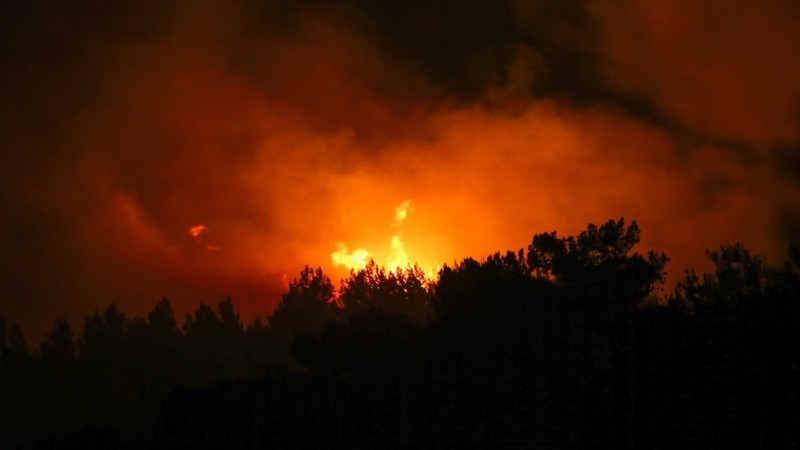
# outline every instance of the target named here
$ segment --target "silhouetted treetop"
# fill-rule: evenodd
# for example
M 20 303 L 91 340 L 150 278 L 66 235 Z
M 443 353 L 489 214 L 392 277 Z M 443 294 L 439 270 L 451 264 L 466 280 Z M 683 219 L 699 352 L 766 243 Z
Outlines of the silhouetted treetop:
M 690 311 L 704 314 L 712 312 L 719 313 L 742 307 L 746 303 L 756 301 L 765 295 L 766 290 L 773 282 L 777 273 L 769 269 L 763 257 L 751 255 L 740 243 L 733 245 L 722 245 L 719 250 L 707 250 L 706 255 L 714 263 L 715 271 L 699 277 L 692 268 L 687 270 L 684 279 L 678 281 L 673 296 L 672 301 L 685 305 Z
M 350 276 L 342 281 L 339 291 L 339 297 L 344 307 L 344 313 L 348 315 L 367 311 L 373 308 L 380 308 L 387 312 L 400 313 L 405 314 L 419 323 L 425 323 L 431 316 L 432 311 L 430 301 L 431 291 L 423 270 L 416 265 L 398 269 L 391 271 L 379 266 L 371 259 L 365 268 L 358 270 L 351 270 Z
M 668 260 L 667 256 L 650 251 L 645 257 L 631 251 L 639 241 L 640 231 L 635 221 L 627 228 L 623 219 L 611 220 L 599 227 L 591 224 L 577 236 L 559 237 L 556 232 L 535 234 L 526 254 L 522 248 L 518 252 L 494 253 L 481 262 L 468 257 L 453 267 L 446 265 L 440 272 L 440 278 L 436 285 L 436 309 L 439 316 L 458 309 L 470 308 L 494 298 L 495 306 L 520 302 L 520 298 L 542 292 L 542 285 L 532 284 L 533 280 L 550 282 L 565 289 L 565 293 L 577 299 L 583 299 L 582 304 L 611 311 L 627 308 L 651 295 L 656 284 L 664 281 L 664 268 Z
M 239 314 L 235 310 L 231 297 L 227 297 L 225 300 L 219 303 L 217 309 L 222 325 L 227 329 L 238 334 L 244 332 L 244 326 Z
M 149 327 L 155 335 L 163 336 L 165 338 L 173 336 L 181 332 L 178 328 L 173 309 L 166 298 L 160 301 L 148 314 L 147 318 Z
M 471 258 L 466 258 L 453 267 L 445 265 L 439 273 L 440 277 L 435 287 L 434 306 L 439 317 L 458 312 L 473 311 L 479 310 L 483 314 L 491 314 L 503 309 L 511 309 L 522 306 L 525 301 L 530 298 L 532 286 L 535 284 L 525 261 L 523 252 L 515 253 L 510 251 L 503 255 L 497 252 L 481 262 Z
M 68 321 L 61 319 L 55 321 L 54 328 L 46 336 L 46 340 L 41 344 L 40 353 L 43 360 L 56 365 L 65 365 L 75 360 L 76 356 L 76 348 L 74 336 Z
M 638 253 L 629 254 L 634 246 L 639 242 L 640 232 L 635 220 L 626 228 L 623 218 L 616 221 L 610 220 L 600 227 L 591 224 L 576 237 L 559 238 L 555 232 L 535 235 L 531 244 L 528 248 L 527 263 L 532 274 L 578 287 L 582 286 L 589 289 L 601 289 L 620 306 L 630 305 L 645 298 L 658 282 L 663 282 L 665 276 L 664 268 L 669 259 L 665 255 L 649 251 L 646 258 Z
M 789 247 L 789 260 L 787 261 L 787 265 L 789 269 L 795 271 L 800 270 L 800 248 L 793 243 Z
M 188 338 L 207 339 L 223 338 L 235 335 L 239 335 L 244 333 L 244 327 L 239 315 L 235 310 L 231 298 L 227 297 L 225 300 L 218 303 L 216 313 L 209 305 L 201 304 L 193 314 L 187 314 L 184 321 L 183 329 Z
M 7 364 L 13 358 L 28 356 L 29 352 L 25 339 L 17 323 L 12 321 L 9 327 L 3 318 L 0 318 L 0 364 Z
M 319 268 L 313 269 L 307 266 L 300 272 L 300 277 L 290 282 L 288 290 L 282 297 L 281 301 L 268 320 L 273 329 L 292 335 L 298 333 L 319 331 L 327 320 L 336 319 L 336 305 L 334 301 L 334 287 L 329 277 Z
M 95 358 L 106 360 L 114 357 L 121 347 L 126 337 L 128 325 L 128 320 L 125 314 L 117 308 L 115 304 L 110 304 L 102 314 L 96 311 L 91 315 L 86 317 L 82 331 L 78 340 L 78 352 L 81 359 L 89 360 Z
M 144 318 L 127 316 L 114 305 L 86 316 L 77 340 L 67 322 L 59 319 L 38 352 L 29 352 L 17 325 L 0 320 L 0 439 L 9 448 L 372 448 L 381 443 L 414 448 L 459 448 L 466 443 L 479 448 L 792 448 L 800 439 L 800 252 L 791 246 L 787 263 L 775 268 L 737 243 L 706 252 L 715 270 L 702 276 L 689 269 L 667 302 L 646 302 L 644 307 L 630 307 L 659 293 L 654 289 L 664 276 L 665 255 L 635 252 L 641 234 L 637 225 L 616 219 L 566 238 L 553 233 L 536 234 L 527 249 L 494 253 L 481 260 L 470 258 L 442 267 L 437 280 L 429 280 L 417 266 L 388 270 L 370 262 L 364 269 L 352 271 L 336 290 L 322 269 L 303 268 L 266 324 L 257 319 L 245 327 L 229 296 L 214 307 L 201 303 L 178 327 L 171 304 L 164 298 Z
M 19 354 L 28 355 L 28 347 L 21 330 L 19 326 L 16 322 L 12 322 L 10 327 L 8 331 L 8 345 L 10 350 L 15 353 Z

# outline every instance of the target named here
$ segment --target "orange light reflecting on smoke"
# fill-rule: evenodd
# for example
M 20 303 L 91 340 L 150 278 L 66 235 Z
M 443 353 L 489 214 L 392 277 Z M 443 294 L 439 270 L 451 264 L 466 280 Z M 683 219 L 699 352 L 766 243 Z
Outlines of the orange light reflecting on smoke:
M 195 238 L 199 237 L 203 233 L 208 231 L 208 229 L 205 225 L 199 224 L 201 225 L 196 225 L 189 228 L 188 232 L 191 237 Z

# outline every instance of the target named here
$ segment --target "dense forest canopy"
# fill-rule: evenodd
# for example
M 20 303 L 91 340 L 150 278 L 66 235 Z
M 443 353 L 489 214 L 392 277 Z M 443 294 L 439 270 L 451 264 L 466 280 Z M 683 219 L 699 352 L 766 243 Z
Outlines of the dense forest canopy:
M 555 232 L 536 234 L 527 248 L 443 266 L 434 280 L 415 265 L 391 271 L 372 262 L 335 285 L 322 269 L 306 267 L 290 285 L 271 317 L 244 325 L 230 297 L 213 307 L 203 304 L 179 321 L 165 298 L 144 317 L 130 317 L 114 305 L 87 315 L 80 327 L 58 319 L 40 347 L 29 347 L 18 324 L 0 319 L 0 439 L 25 448 L 70 445 L 161 448 L 175 444 L 254 449 L 269 443 L 279 446 L 365 446 L 387 441 L 401 447 L 475 444 L 510 446 L 531 444 L 547 447 L 607 445 L 616 448 L 718 447 L 736 442 L 763 448 L 781 448 L 800 439 L 800 250 L 791 246 L 787 262 L 774 267 L 736 243 L 707 252 L 715 271 L 700 275 L 689 269 L 671 293 L 662 289 L 668 257 L 655 252 L 636 252 L 641 230 L 621 219 L 590 226 L 578 235 L 562 237 Z
M 67 319 L 78 336 L 84 315 L 112 302 L 129 316 L 145 317 L 155 302 L 167 296 L 181 326 L 184 313 L 231 296 L 246 323 L 275 309 L 287 285 L 304 265 L 321 266 L 334 283 L 349 275 L 343 264 L 364 266 L 370 258 L 391 270 L 410 261 L 435 275 L 440 264 L 527 245 L 533 231 L 555 231 L 577 237 L 589 220 L 634 216 L 645 231 L 641 244 L 670 255 L 669 285 L 688 267 L 710 270 L 702 250 L 740 241 L 750 250 L 780 263 L 789 242 L 800 235 L 800 13 L 796 0 L 437 0 L 190 0 L 119 2 L 26 0 L 5 2 L 0 27 L 0 288 L 0 316 L 19 322 L 30 344 L 43 341 L 55 317 Z

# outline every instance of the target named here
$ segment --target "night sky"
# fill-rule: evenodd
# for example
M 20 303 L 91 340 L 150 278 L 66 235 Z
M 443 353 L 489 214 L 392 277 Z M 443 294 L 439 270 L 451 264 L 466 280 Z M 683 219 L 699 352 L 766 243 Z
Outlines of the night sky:
M 30 341 L 39 341 L 57 316 L 79 324 L 83 316 L 112 302 L 131 315 L 143 315 L 165 296 L 180 315 L 202 303 L 215 303 L 230 295 L 246 319 L 270 314 L 287 284 L 304 265 L 321 266 L 337 280 L 349 270 L 331 257 L 372 257 L 380 264 L 417 261 L 427 271 L 462 258 L 527 246 L 534 233 L 556 230 L 565 236 L 612 218 L 636 219 L 642 230 L 641 252 L 652 248 L 672 258 L 667 270 L 674 281 L 687 266 L 706 269 L 705 249 L 739 241 L 774 264 L 783 260 L 790 241 L 800 242 L 800 9 L 795 0 L 642 0 L 304 1 L 50 2 L 34 0 L 7 3 L 0 18 L 0 316 L 19 322 Z

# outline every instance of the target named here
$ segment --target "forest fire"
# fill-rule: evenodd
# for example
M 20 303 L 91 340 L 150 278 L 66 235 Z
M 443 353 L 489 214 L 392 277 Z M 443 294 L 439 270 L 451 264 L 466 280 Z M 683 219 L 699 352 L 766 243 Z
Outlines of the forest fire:
M 369 252 L 363 249 L 357 249 L 352 252 L 348 252 L 345 244 L 341 242 L 337 242 L 338 251 L 331 253 L 331 260 L 335 266 L 343 266 L 349 269 L 356 270 L 363 269 L 367 265 L 369 258 Z
M 14 7 L 6 16 L 26 27 L 5 27 L 9 63 L 0 70 L 5 87 L 0 132 L 7 159 L 0 198 L 4 212 L 0 285 L 8 300 L 0 306 L 0 316 L 17 318 L 38 342 L 57 316 L 80 324 L 82 311 L 101 307 L 112 298 L 129 311 L 142 314 L 149 300 L 168 297 L 182 313 L 199 301 L 212 302 L 230 295 L 248 318 L 273 311 L 285 289 L 281 274 L 319 266 L 335 280 L 374 261 L 390 271 L 417 263 L 430 277 L 438 266 L 529 245 L 533 233 L 544 231 L 576 232 L 579 225 L 622 216 L 643 225 L 642 245 L 669 255 L 668 278 L 674 281 L 687 267 L 704 268 L 706 248 L 737 241 L 777 262 L 800 233 L 799 129 L 797 123 L 799 25 L 786 2 L 629 0 L 620 4 L 517 0 L 502 6 L 482 0 L 452 11 L 423 2 L 403 2 L 384 10 L 380 2 L 338 2 L 320 9 L 302 1 L 272 11 L 273 2 L 234 2 L 174 2 L 168 11 L 144 7 L 135 14 L 111 8 Z M 49 18 L 63 16 L 64 27 L 52 28 Z
M 281 396 L 241 395 L 267 404 L 269 411 L 229 425 L 237 434 L 228 440 L 223 419 L 163 446 L 202 447 L 209 431 L 234 443 L 250 424 L 271 423 L 277 431 L 298 430 L 284 442 L 244 435 L 262 446 L 358 448 L 393 441 L 409 447 L 505 447 L 520 441 L 480 442 L 522 428 L 544 437 L 557 421 L 564 427 L 532 447 L 671 448 L 788 448 L 800 441 L 798 402 L 768 410 L 796 393 L 799 352 L 800 180 L 800 12 L 796 1 L 702 0 L 477 0 L 468 2 L 390 1 L 181 0 L 161 2 L 6 2 L 0 28 L 0 155 L 0 341 L 0 373 L 0 405 L 0 443 L 22 426 L 42 437 L 114 423 L 133 424 L 157 411 L 155 387 L 170 374 L 186 373 L 161 388 L 214 384 L 221 372 L 273 362 L 279 373 L 294 373 L 298 362 L 320 372 L 309 390 L 292 381 L 292 392 L 319 393 L 319 386 L 343 382 L 324 399 L 351 399 L 358 407 L 324 411 L 338 402 L 286 397 L 286 416 L 314 426 L 308 429 L 267 416 Z M 461 423 L 452 446 L 379 435 L 360 442 L 311 441 L 322 426 L 340 440 L 367 427 L 381 434 L 416 421 L 422 431 Z M 725 436 L 744 423 L 758 424 L 749 443 L 638 442 L 654 428 L 624 434 L 648 420 L 670 435 Z M 429 385 L 418 395 L 376 399 L 374 414 L 367 397 L 391 393 L 378 384 L 363 390 L 356 379 L 372 382 L 414 372 L 427 379 L 392 380 L 390 389 Z M 533 411 L 542 408 L 529 428 L 515 417 L 492 419 L 487 412 Z M 599 257 L 624 220 L 635 226 L 608 257 Z M 638 308 L 681 297 L 686 301 L 659 316 Z M 197 408 L 181 394 L 174 401 L 190 414 L 168 414 L 195 422 Z M 640 256 L 654 250 L 660 257 L 618 260 L 634 240 Z M 291 346 L 294 337 L 327 324 L 323 335 Z M 757 386 L 758 397 L 723 391 L 724 386 Z M 126 420 L 122 412 L 135 402 L 148 410 Z M 104 405 L 104 400 L 136 386 L 143 389 Z M 713 433 L 704 428 L 727 417 L 736 419 Z M 423 328 L 434 315 L 454 314 L 429 329 Z M 612 219 L 605 232 L 581 226 Z M 581 424 L 592 427 L 581 442 L 574 439 Z M 742 308 L 728 301 L 741 285 Z M 468 346 L 444 344 L 461 337 L 475 340 Z M 409 410 L 394 415 L 385 405 L 407 405 Z M 384 343 L 375 341 L 375 329 L 389 330 Z M 732 361 L 734 343 L 747 358 Z M 783 443 L 768 437 L 792 429 Z M 696 275 L 717 268 L 718 280 Z M 392 314 L 426 319 L 415 325 Z M 703 380 L 714 360 L 720 371 Z M 148 363 L 154 378 L 138 378 Z M 691 405 L 704 397 L 721 405 Z M 98 423 L 76 422 L 95 413 Z M 41 403 L 30 409 L 26 392 Z M 620 438 L 599 446 L 601 436 Z M 35 384 L 51 376 L 48 389 Z M 515 403 L 528 392 L 532 402 Z
M 395 232 L 390 239 L 390 249 L 387 256 L 384 261 L 375 261 L 378 265 L 383 266 L 392 271 L 405 268 L 412 264 L 406 252 L 402 237 L 402 227 L 405 221 L 414 210 L 414 205 L 411 200 L 406 199 L 395 208 L 395 215 L 392 227 Z M 338 250 L 331 254 L 331 260 L 335 266 L 343 266 L 350 270 L 357 270 L 364 269 L 368 263 L 370 259 L 375 260 L 374 256 L 366 249 L 359 248 L 349 253 L 346 246 L 343 242 L 336 242 Z

